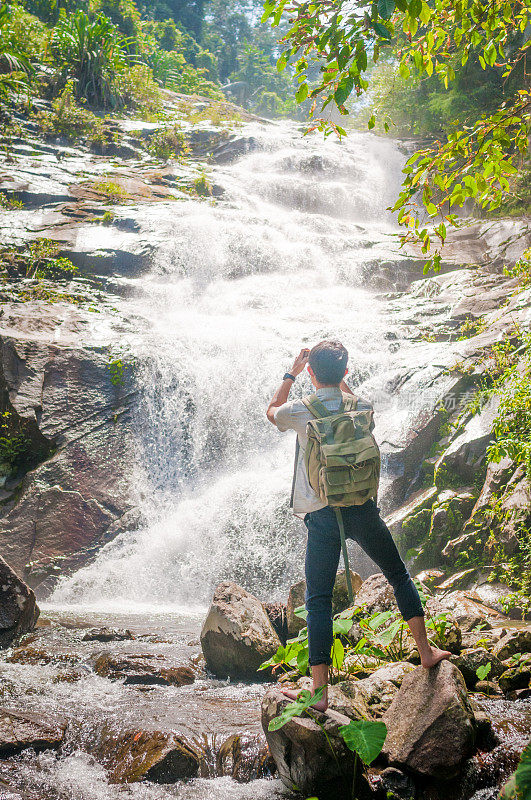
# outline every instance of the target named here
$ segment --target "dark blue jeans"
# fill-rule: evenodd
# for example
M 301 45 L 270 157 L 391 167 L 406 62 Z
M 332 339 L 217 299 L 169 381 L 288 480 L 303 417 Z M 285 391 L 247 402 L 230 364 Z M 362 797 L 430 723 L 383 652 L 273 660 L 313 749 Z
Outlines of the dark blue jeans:
M 334 510 L 328 506 L 307 514 L 304 518 L 308 533 L 305 568 L 306 578 L 306 603 L 309 640 L 309 664 L 331 664 L 332 630 L 332 594 L 338 567 L 341 548 L 339 528 Z M 346 537 L 355 540 L 378 566 L 393 588 L 398 607 L 405 620 L 418 616 L 423 616 L 423 610 L 419 595 L 387 527 L 381 518 L 375 502 L 370 500 L 360 506 L 350 506 L 342 509 Z

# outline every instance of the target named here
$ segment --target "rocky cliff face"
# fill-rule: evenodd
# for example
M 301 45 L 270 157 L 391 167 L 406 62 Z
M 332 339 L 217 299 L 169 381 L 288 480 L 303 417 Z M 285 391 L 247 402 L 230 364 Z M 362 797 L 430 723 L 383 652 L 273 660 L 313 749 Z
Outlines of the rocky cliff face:
M 35 463 L 24 476 L 18 471 L 8 476 L 3 493 L 0 523 L 2 551 L 9 563 L 35 587 L 44 590 L 48 577 L 81 564 L 84 558 L 124 524 L 134 505 L 129 483 L 132 458 L 129 430 L 130 408 L 135 394 L 130 385 L 113 385 L 109 368 L 109 355 L 106 346 L 91 342 L 90 321 L 83 312 L 56 304 L 50 308 L 32 304 L 4 304 L 4 312 L 0 323 L 1 375 L 4 386 L 4 406 L 33 436 L 30 446 Z

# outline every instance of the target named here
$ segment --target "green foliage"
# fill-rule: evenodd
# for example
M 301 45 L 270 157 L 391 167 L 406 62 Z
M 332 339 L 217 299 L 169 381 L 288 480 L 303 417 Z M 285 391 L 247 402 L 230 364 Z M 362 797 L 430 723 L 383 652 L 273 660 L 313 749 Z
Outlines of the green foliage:
M 524 338 L 520 358 L 514 360 L 496 382 L 496 390 L 501 399 L 499 409 L 493 427 L 495 440 L 488 450 L 488 457 L 492 460 L 498 462 L 504 457 L 509 457 L 518 464 L 523 464 L 527 475 L 531 477 L 531 337 L 528 333 Z
M 481 681 L 485 680 L 491 671 L 492 665 L 489 661 L 489 663 L 484 665 L 480 665 L 476 670 L 476 674 L 477 678 Z
M 523 621 L 530 612 L 531 614 L 531 596 L 521 591 L 516 591 L 503 596 L 500 599 L 500 603 L 504 614 L 509 614 L 509 612 L 516 608 L 521 609 L 522 619 Z
M 22 0 L 22 4 L 29 12 L 47 25 L 54 26 L 57 22 L 62 11 L 68 14 L 72 13 L 81 8 L 88 12 L 89 0 Z
M 105 200 L 110 203 L 115 204 L 125 203 L 129 200 L 129 196 L 126 190 L 121 185 L 109 180 L 100 180 L 92 183 L 90 188 L 104 196 Z
M 195 179 L 193 183 L 194 189 L 196 194 L 201 197 L 207 197 L 212 195 L 212 185 L 206 174 L 203 173 Z
M 68 15 L 62 12 L 53 31 L 52 42 L 52 51 L 61 71 L 63 83 L 74 80 L 76 99 L 85 98 L 89 103 L 102 107 L 118 107 L 124 104 L 117 88 L 115 78 L 121 73 L 126 71 L 130 64 L 129 43 L 105 15 L 100 15 L 93 20 L 85 11 L 80 10 Z
M 356 753 L 366 765 L 370 764 L 380 753 L 383 747 L 387 734 L 387 729 L 385 723 L 381 721 L 363 720 L 352 720 L 348 725 L 344 725 L 339 728 L 339 732 L 349 749 Z
M 462 324 L 459 329 L 459 333 L 458 340 L 465 340 L 473 337 L 485 331 L 487 326 L 486 321 L 482 318 L 468 317 Z
M 54 241 L 47 239 L 37 239 L 29 244 L 26 265 L 26 276 L 36 280 L 64 278 L 70 278 L 76 273 L 77 268 L 69 259 L 57 256 L 60 250 L 59 245 Z
M 510 778 L 502 789 L 499 795 L 499 800 L 531 800 L 531 740 L 522 753 L 517 769 Z
M 527 249 L 522 256 L 512 267 L 504 267 L 504 273 L 505 275 L 518 278 L 522 289 L 527 288 L 531 286 L 531 249 Z
M 109 372 L 112 385 L 116 387 L 124 385 L 125 370 L 126 366 L 124 362 L 121 357 L 116 358 L 110 358 L 108 365 Z
M 296 112 L 296 103 L 288 96 L 291 89 L 291 82 L 286 74 L 277 72 L 265 51 L 255 44 L 245 43 L 243 49 L 238 58 L 238 67 L 230 76 L 231 82 L 240 84 L 243 89 L 243 100 L 249 108 L 256 112 L 273 116 L 285 116 Z
M 269 732 L 278 730 L 293 719 L 295 717 L 300 716 L 311 707 L 311 705 L 321 700 L 324 692 L 324 687 L 320 687 L 313 695 L 309 690 L 301 690 L 296 701 L 288 704 L 279 715 L 270 721 L 268 727 Z
M 529 800 L 531 797 L 531 740 L 523 751 L 523 752 L 515 774 L 517 791 L 518 800 Z
M 167 160 L 173 158 L 183 157 L 189 153 L 189 146 L 187 140 L 186 135 L 179 124 L 174 124 L 155 131 L 147 140 L 146 146 L 149 152 L 157 158 L 163 160 Z
M 121 71 L 114 76 L 113 84 L 118 102 L 125 107 L 141 112 L 141 116 L 151 117 L 161 112 L 163 108 L 164 99 L 159 87 L 154 80 L 150 68 L 144 64 L 137 63 L 132 65 L 129 69 Z
M 19 200 L 14 197 L 12 192 L 11 195 L 6 193 L 0 192 L 0 210 L 15 210 L 23 208 L 23 203 Z
M 11 6 L 3 3 L 0 7 L 0 112 L 2 107 L 10 103 L 23 92 L 27 92 L 29 88 L 29 78 L 34 69 L 27 51 L 14 24 L 14 18 Z
M 25 461 L 30 445 L 30 443 L 25 434 L 20 424 L 13 413 L 9 410 L 0 411 L 0 465 L 9 472 L 13 471 L 20 466 Z
M 82 141 L 90 145 L 107 143 L 112 137 L 106 129 L 105 121 L 88 110 L 77 104 L 74 97 L 73 81 L 68 81 L 59 97 L 54 100 L 52 104 L 53 112 L 38 112 L 35 118 L 44 134 L 49 137 L 59 136 L 78 142 Z

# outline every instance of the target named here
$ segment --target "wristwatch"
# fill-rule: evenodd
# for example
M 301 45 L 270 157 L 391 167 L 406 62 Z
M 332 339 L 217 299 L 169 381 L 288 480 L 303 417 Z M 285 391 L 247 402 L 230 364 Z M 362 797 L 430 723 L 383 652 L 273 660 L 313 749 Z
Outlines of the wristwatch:
M 296 379 L 296 377 L 290 373 L 288 372 L 286 372 L 283 377 L 283 381 L 288 379 L 294 382 Z

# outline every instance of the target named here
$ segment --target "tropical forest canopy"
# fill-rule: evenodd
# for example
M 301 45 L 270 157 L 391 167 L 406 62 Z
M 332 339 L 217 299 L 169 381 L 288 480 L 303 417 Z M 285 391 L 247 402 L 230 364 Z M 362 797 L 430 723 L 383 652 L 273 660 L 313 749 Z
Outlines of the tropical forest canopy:
M 259 0 L 190 0 L 156 0 L 152 3 L 136 3 L 132 0 L 17 0 L 0 4 L 0 88 L 4 101 L 17 90 L 50 97 L 58 95 L 72 79 L 75 98 L 104 109 L 113 109 L 149 105 L 150 92 L 158 85 L 187 94 L 196 93 L 214 98 L 229 97 L 255 112 L 275 116 L 298 115 L 291 80 L 276 69 L 278 54 L 277 34 L 259 20 L 263 9 Z

